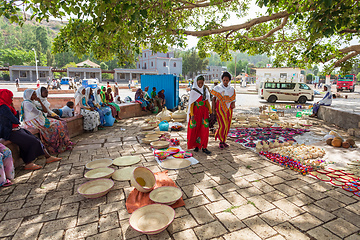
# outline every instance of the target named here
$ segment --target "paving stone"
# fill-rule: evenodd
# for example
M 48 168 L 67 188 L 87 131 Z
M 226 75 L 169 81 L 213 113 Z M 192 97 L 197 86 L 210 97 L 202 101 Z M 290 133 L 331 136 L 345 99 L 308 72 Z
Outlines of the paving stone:
M 293 188 L 288 186 L 289 185 L 283 184 L 279 184 L 272 187 L 274 187 L 274 188 L 283 193 L 287 195 L 287 196 L 291 196 L 295 195 L 299 193 L 299 191 L 298 191 Z
M 80 207 L 81 208 L 85 208 L 85 209 L 89 208 L 93 208 L 101 206 L 106 205 L 106 196 L 103 196 L 103 197 L 92 199 L 85 199 L 84 196 L 81 202 Z
M 330 220 L 335 218 L 336 216 L 329 212 L 320 208 L 317 206 L 313 204 L 309 204 L 311 205 L 306 205 L 302 207 L 302 209 L 314 216 L 325 222 L 329 221 Z
M 270 238 L 266 239 L 269 240 L 286 240 L 283 236 L 279 235 L 275 235 L 277 236 L 274 236 Z
M 162 231 L 162 232 L 157 234 L 151 235 L 149 235 L 147 236 L 149 240 L 172 240 L 172 239 L 167 231 Z
M 200 206 L 200 207 L 190 209 L 190 213 L 194 216 L 195 220 L 200 224 L 202 224 L 210 222 L 216 219 L 210 214 L 210 213 L 204 206 Z
M 294 217 L 300 214 L 304 213 L 304 210 L 298 207 L 289 201 L 285 199 L 282 199 L 272 203 L 275 205 L 280 209 L 286 213 L 291 217 Z
M 236 191 L 240 194 L 240 195 L 246 198 L 254 196 L 263 194 L 263 192 L 257 188 L 253 186 L 253 187 L 241 189 Z
M 202 191 L 208 199 L 212 202 L 221 200 L 225 199 L 223 197 L 216 189 L 209 188 L 207 189 L 203 189 Z
M 211 238 L 220 236 L 228 232 L 227 231 L 218 221 L 214 221 L 216 222 L 207 223 L 209 224 L 204 225 L 194 228 L 194 230 L 196 234 L 200 240 L 205 239 L 211 239 Z
M 243 221 L 247 226 L 259 236 L 262 238 L 267 238 L 276 235 L 277 233 L 276 231 L 260 218 L 257 216 L 255 216 L 244 220 Z
M 188 210 L 184 207 L 178 207 L 180 208 L 176 208 L 175 211 L 175 218 L 182 217 L 182 216 L 189 215 L 189 214 Z
M 184 186 L 181 188 L 184 193 L 190 198 L 196 196 L 201 195 L 202 193 L 197 187 L 193 185 L 188 185 L 190 186 Z
M 359 228 L 358 228 L 352 224 L 340 218 L 336 219 L 323 225 L 323 227 L 327 229 L 332 232 L 338 236 L 342 237 L 340 238 L 345 238 L 345 237 L 350 235 L 355 232 L 359 231 Z
M 275 208 L 275 206 L 260 196 L 255 196 L 247 199 L 249 201 L 254 203 L 256 208 L 257 208 L 263 212 L 270 210 L 274 208 Z
M 260 240 L 262 239 L 253 232 L 253 231 L 248 228 L 244 228 L 244 229 L 227 234 L 223 236 L 225 239 L 226 240 Z
M 226 184 L 217 186 L 216 188 L 220 193 L 224 193 L 234 191 L 240 188 L 235 184 L 233 183 L 228 183 Z
M 75 216 L 78 214 L 79 203 L 72 203 L 70 204 L 62 205 L 60 208 L 57 218 L 62 218 L 66 217 Z
M 337 210 L 331 213 L 333 213 L 333 214 L 340 218 L 342 218 L 350 223 L 354 224 L 355 226 L 360 227 L 360 216 L 344 208 L 341 208 Z
M 14 210 L 9 211 L 4 218 L 5 221 L 9 219 L 20 218 L 26 217 L 30 216 L 35 215 L 37 214 L 39 210 L 39 206 L 35 206 L 31 207 Z
M 318 227 L 313 229 L 307 232 L 309 235 L 316 239 L 327 240 L 338 240 L 342 239 L 338 237 L 326 229 L 320 226 Z
M 197 224 L 194 218 L 190 215 L 185 215 L 185 216 L 178 218 L 175 219 L 172 224 L 168 227 L 168 231 L 172 234 L 186 229 L 195 227 Z
M 233 205 L 235 206 L 239 206 L 247 203 L 247 200 L 241 196 L 238 192 L 234 191 L 233 192 L 229 192 L 222 195 L 226 198 L 226 200 L 229 202 Z
M 66 230 L 65 236 L 65 240 L 70 240 L 82 238 L 93 235 L 97 233 L 97 223 L 91 223 L 89 224 L 73 228 Z
M 351 204 L 355 202 L 356 202 L 356 200 L 350 197 L 346 196 L 335 190 L 333 190 L 325 192 L 325 194 L 347 205 Z
M 301 186 L 303 187 L 296 189 L 302 192 L 312 198 L 316 200 L 319 200 L 328 196 L 324 193 L 317 191 L 306 185 L 305 186 Z
M 15 240 L 32 239 L 36 239 L 38 235 L 43 224 L 44 223 L 36 223 L 38 224 L 33 224 L 22 226 L 16 231 L 16 233 L 12 239 Z
M 279 184 L 285 182 L 285 180 L 277 176 L 274 176 L 270 177 L 263 179 L 264 181 L 273 186 L 274 185 Z
M 187 229 L 189 230 L 186 230 L 173 234 L 174 239 L 179 240 L 184 240 L 197 239 L 197 238 L 194 231 L 191 229 Z
M 284 222 L 286 223 L 283 223 L 274 227 L 274 231 L 275 230 L 285 237 L 287 239 L 306 240 L 310 240 L 310 238 L 298 230 L 290 224 L 288 222 Z
M 256 173 L 252 173 L 252 174 L 244 176 L 243 177 L 244 179 L 250 182 L 257 181 L 258 181 L 264 178 L 262 175 Z
M 79 210 L 78 219 L 78 225 L 82 225 L 88 223 L 94 222 L 99 220 L 99 212 L 98 208 L 94 208 L 92 209 L 81 209 Z
M 25 207 L 37 206 L 41 205 L 45 197 L 45 194 L 40 194 L 36 195 L 30 195 L 26 198 L 26 202 L 25 203 L 22 207 L 24 208 Z
M 300 193 L 298 194 L 287 198 L 287 200 L 293 203 L 299 207 L 301 207 L 303 206 L 314 202 L 314 200 L 306 195 L 302 193 Z
M 76 224 L 77 217 L 68 217 L 70 218 L 66 218 L 52 221 L 44 223 L 43 227 L 40 234 L 42 234 L 54 232 L 59 230 L 63 230 L 73 228 L 77 225 Z
M 40 211 L 38 212 L 42 213 L 47 212 L 56 211 L 60 209 L 61 199 L 51 199 L 49 200 L 45 200 L 42 205 L 41 204 Z
M 112 212 L 118 211 L 125 208 L 125 201 L 120 201 L 118 202 L 113 202 L 108 204 L 102 205 L 100 207 L 100 214 L 106 214 Z
M 18 200 L 20 201 L 8 202 L 7 202 L 0 204 L 0 212 L 5 212 L 17 209 L 20 209 L 25 202 L 25 200 Z
M 360 234 L 358 233 L 356 233 L 350 236 L 345 238 L 345 240 L 360 240 Z
M 360 215 L 360 203 L 359 201 L 355 203 L 350 205 L 346 206 L 346 210 L 347 209 L 359 215 Z
M 274 209 L 272 210 L 261 214 L 260 217 L 271 226 L 274 226 L 284 222 L 290 219 L 290 216 L 285 213 L 279 209 Z
M 255 207 L 251 204 L 245 204 L 247 205 L 243 205 L 238 208 L 230 210 L 236 215 L 240 220 L 242 220 L 249 217 L 253 216 L 261 212 Z
M 194 197 L 184 200 L 185 203 L 185 207 L 188 209 L 195 207 L 196 207 L 210 203 L 209 200 L 208 200 L 202 195 Z
M 87 238 L 86 240 L 105 240 L 109 239 L 114 240 L 120 240 L 122 239 L 122 235 L 121 228 L 117 228 L 115 229 L 114 229 L 98 234 L 95 235 Z
M 286 197 L 286 195 L 276 190 L 277 191 L 274 191 L 261 195 L 263 198 L 270 202 L 272 202 L 282 199 Z
M 205 205 L 208 210 L 213 214 L 224 211 L 225 210 L 231 207 L 232 205 L 226 200 L 222 200 L 220 201 L 214 202 L 210 204 Z
M 267 193 L 271 192 L 275 190 L 276 189 L 264 181 L 262 180 L 256 182 L 252 182 L 253 186 L 257 187 L 260 190 L 265 193 Z
M 16 232 L 20 225 L 23 219 L 21 218 L 17 218 L 19 219 L 13 219 L 5 221 L 1 221 L 0 224 L 0 237 L 4 237 L 13 235 Z
M 248 182 L 248 181 L 241 177 L 237 177 L 239 178 L 236 178 L 232 180 L 236 186 L 237 185 L 240 189 L 244 188 L 247 188 L 252 186 L 251 183 Z
M 230 232 L 238 230 L 246 227 L 244 223 L 237 218 L 236 216 L 231 213 L 227 212 L 220 212 L 222 213 L 217 213 L 216 216 L 219 220 Z
M 38 239 L 39 240 L 62 240 L 63 238 L 63 236 L 65 231 L 63 230 L 58 230 L 60 231 L 50 232 L 52 233 L 41 234 Z
M 118 216 L 117 212 L 111 212 L 113 213 L 106 214 L 101 216 L 99 221 L 100 231 L 101 232 L 103 232 L 114 228 L 118 228 L 119 226 Z
M 107 195 L 107 203 L 110 203 L 120 201 L 125 199 L 125 195 L 123 190 L 121 189 L 117 189 L 119 190 L 114 190 L 110 191 Z
M 314 204 L 328 211 L 333 211 L 340 208 L 345 207 L 345 204 L 342 203 L 330 197 L 326 198 L 315 202 L 316 203 Z
M 329 191 L 335 188 L 335 187 L 330 184 L 327 183 L 322 181 L 320 181 L 310 185 L 310 187 L 316 191 L 323 192 Z
M 323 222 L 315 217 L 308 213 L 305 213 L 290 220 L 289 222 L 293 224 L 295 226 L 303 231 L 306 231 L 312 228 L 314 228 L 322 224 Z
M 120 224 L 123 236 L 123 239 L 130 239 L 135 238 L 140 240 L 141 239 L 147 239 L 146 235 L 143 234 L 133 229 L 129 224 L 129 220 L 123 220 L 119 222 L 121 223 Z
M 57 211 L 52 211 L 54 212 L 48 212 L 41 214 L 39 214 L 31 216 L 25 217 L 22 223 L 22 225 L 24 225 L 38 223 L 50 221 L 56 219 L 57 213 Z
M 123 210 L 119 210 L 118 213 L 119 220 L 123 220 L 128 219 L 130 218 L 131 214 L 130 215 L 126 209 L 121 209 Z

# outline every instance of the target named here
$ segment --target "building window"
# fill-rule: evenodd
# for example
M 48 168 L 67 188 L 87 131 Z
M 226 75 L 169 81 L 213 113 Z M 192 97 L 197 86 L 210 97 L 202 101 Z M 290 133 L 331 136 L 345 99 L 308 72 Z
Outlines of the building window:
M 96 78 L 96 74 L 93 72 L 90 73 L 90 78 Z
M 176 62 L 174 62 L 173 66 L 176 67 Z
M 120 73 L 119 79 L 120 78 L 121 79 L 125 79 L 125 73 Z
M 135 78 L 136 80 L 136 74 L 132 74 L 132 78 L 134 79 Z
M 216 74 L 216 77 L 218 77 L 218 74 Z
M 169 58 L 169 53 L 167 53 L 167 58 Z
M 287 78 L 287 73 L 280 73 L 280 78 Z
M 27 76 L 27 72 L 25 71 L 20 71 L 20 78 L 26 78 Z
M 80 77 L 80 75 L 81 77 L 80 72 L 75 72 L 74 76 L 75 74 L 75 77 Z
M 140 69 L 141 68 L 139 63 L 138 68 Z
M 145 62 L 144 65 L 144 69 L 147 69 L 147 66 Z
M 151 62 L 151 67 L 153 67 L 153 62 Z
M 146 53 L 144 53 L 144 57 L 146 58 Z
M 163 66 L 166 67 L 166 62 L 163 62 Z
M 45 72 L 39 72 L 39 77 L 42 78 L 46 77 L 46 76 Z

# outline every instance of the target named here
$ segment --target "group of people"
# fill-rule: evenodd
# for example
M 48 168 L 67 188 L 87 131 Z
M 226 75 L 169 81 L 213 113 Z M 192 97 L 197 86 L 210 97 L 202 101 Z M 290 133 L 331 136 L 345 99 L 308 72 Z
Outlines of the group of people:
M 156 108 L 158 108 L 158 111 L 161 111 L 163 107 L 165 107 L 166 102 L 165 97 L 165 91 L 163 88 L 161 91 L 157 92 L 156 87 L 153 87 L 153 90 L 149 96 L 148 90 L 149 92 L 149 86 L 145 87 L 144 91 L 140 88 L 136 90 L 135 97 L 135 101 L 140 103 L 143 111 L 147 110 L 152 111 Z
M 222 83 L 214 86 L 211 91 L 205 84 L 205 78 L 201 75 L 197 77 L 193 83 L 190 93 L 188 111 L 187 145 L 189 149 L 193 149 L 197 153 L 201 148 L 204 153 L 208 154 L 212 154 L 207 148 L 210 129 L 213 124 L 217 121 L 219 126 L 215 133 L 215 140 L 220 139 L 219 148 L 222 149 L 230 147 L 226 142 L 231 123 L 233 111 L 235 107 L 236 96 L 235 89 L 230 85 L 231 77 L 230 73 L 224 72 L 221 77 Z

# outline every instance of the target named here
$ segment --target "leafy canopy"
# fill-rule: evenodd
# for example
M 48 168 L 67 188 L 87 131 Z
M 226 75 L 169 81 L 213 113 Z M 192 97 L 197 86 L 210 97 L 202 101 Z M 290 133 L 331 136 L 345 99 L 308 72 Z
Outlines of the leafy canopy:
M 360 5 L 358 0 L 257 0 L 256 5 L 267 8 L 267 13 L 245 22 L 235 21 L 229 26 L 224 26 L 232 12 L 239 18 L 247 15 L 249 11 L 249 0 L 130 0 L 126 1 L 108 0 L 89 0 L 85 1 L 69 0 L 53 0 L 49 1 L 33 0 L 18 1 L 10 0 L 0 1 L 0 14 L 14 22 L 22 24 L 24 20 L 20 13 L 23 9 L 32 11 L 32 17 L 39 21 L 46 20 L 51 16 L 57 18 L 71 16 L 68 24 L 60 30 L 60 34 L 56 37 L 53 48 L 54 52 L 65 52 L 71 50 L 81 55 L 93 52 L 96 59 L 110 60 L 115 54 L 121 62 L 133 62 L 133 52 L 138 53 L 142 47 L 147 47 L 154 51 L 166 51 L 168 46 L 184 47 L 186 36 L 190 35 L 200 38 L 197 47 L 202 58 L 212 51 L 220 54 L 223 62 L 231 58 L 230 51 L 239 51 L 251 54 L 267 54 L 275 57 L 274 62 L 275 66 L 294 66 L 311 68 L 312 64 L 325 63 L 327 72 L 336 67 L 341 67 L 344 71 L 350 69 L 352 65 L 359 62 L 360 45 L 350 43 L 358 40 L 360 28 Z

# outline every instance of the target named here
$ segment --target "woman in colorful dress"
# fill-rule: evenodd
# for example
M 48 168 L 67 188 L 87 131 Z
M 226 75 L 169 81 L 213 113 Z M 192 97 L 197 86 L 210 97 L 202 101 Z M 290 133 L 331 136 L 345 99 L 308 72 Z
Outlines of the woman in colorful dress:
M 105 106 L 102 101 L 101 98 L 101 89 L 98 87 L 94 89 L 93 96 L 93 102 L 95 106 L 98 109 L 96 109 L 99 113 L 101 118 L 102 115 L 105 116 L 109 114 L 111 115 L 111 111 L 110 107 Z M 101 120 L 101 125 L 105 125 L 106 124 L 105 117 L 104 119 L 105 123 L 104 121 L 100 119 Z
M 197 77 L 196 81 L 194 81 L 192 89 L 190 93 L 188 112 L 188 118 L 187 141 L 188 149 L 194 149 L 195 152 L 198 152 L 200 148 L 205 154 L 212 154 L 207 148 L 209 135 L 209 115 L 212 111 L 210 105 L 210 92 L 204 86 L 205 78 L 201 75 Z
M 165 93 L 164 95 L 165 90 L 163 88 L 162 90 L 158 92 L 158 97 L 161 101 L 161 106 L 162 108 L 165 107 L 166 102 L 165 97 Z
M 26 89 L 23 96 L 24 100 L 21 106 L 21 118 L 25 127 L 34 128 L 38 129 L 40 133 L 40 137 L 47 150 L 52 154 L 58 154 L 70 149 L 73 144 L 70 140 L 66 124 L 65 126 L 62 121 L 47 118 L 45 115 L 47 111 L 46 107 L 44 106 L 42 102 L 37 96 L 35 91 L 31 89 Z M 43 111 L 40 111 L 35 105 L 34 101 L 37 101 L 41 104 Z
M 12 101 L 13 93 L 6 89 L 0 89 L 0 143 L 6 146 L 11 143 L 18 145 L 20 150 L 20 156 L 25 164 L 25 170 L 36 170 L 42 168 L 42 167 L 33 163 L 36 158 L 40 156 L 45 154 L 47 164 L 48 163 L 61 160 L 61 158 L 57 158 L 49 154 L 39 139 L 37 138 L 27 130 L 20 127 L 19 117 L 19 113 L 15 109 L 13 105 L 13 99 Z
M 215 141 L 219 138 L 220 142 L 219 146 L 221 150 L 230 146 L 226 143 L 227 137 L 230 127 L 232 118 L 233 110 L 235 107 L 236 96 L 235 89 L 230 86 L 231 75 L 227 72 L 224 72 L 221 77 L 222 83 L 214 87 L 212 91 L 213 98 L 212 99 L 212 108 L 213 112 L 216 112 L 217 122 L 218 120 L 219 128 L 215 134 Z
M 105 95 L 106 97 L 107 104 L 112 106 L 115 107 L 116 111 L 116 116 L 115 118 L 119 120 L 121 120 L 120 116 L 120 112 L 121 110 L 119 106 L 114 102 L 114 98 L 112 93 L 112 89 L 111 88 L 107 88 L 107 91 Z
M 324 90 L 326 93 L 324 97 L 319 101 L 313 105 L 313 114 L 308 117 L 317 117 L 318 111 L 320 107 L 320 105 L 329 106 L 332 104 L 333 94 L 332 96 L 331 90 L 331 86 L 327 84 L 324 85 Z
M 147 106 L 148 108 L 149 102 L 144 99 L 144 94 L 141 88 L 137 89 L 137 90 L 135 94 L 135 101 L 136 101 L 141 104 L 142 111 L 146 111 Z
M 105 86 L 102 86 L 101 89 L 102 90 L 100 96 L 101 94 L 101 99 L 103 104 L 106 106 L 110 107 L 112 114 L 112 116 L 116 119 L 118 115 L 117 108 L 111 104 L 110 105 L 109 99 L 111 99 L 112 95 L 110 97 L 107 91 Z
M 86 102 L 86 98 L 85 96 L 86 92 L 85 88 L 82 86 L 80 87 L 79 87 L 75 95 L 75 112 L 82 115 L 84 118 L 84 130 L 88 131 L 92 131 L 97 127 L 100 125 L 100 116 L 98 112 L 94 111 L 94 109 L 88 106 Z
M 100 125 L 102 126 L 106 124 L 105 117 L 105 115 L 103 111 L 101 111 L 100 107 L 96 104 L 95 103 L 95 97 L 94 97 L 92 89 L 89 87 L 88 86 L 85 90 L 85 97 L 87 105 L 91 108 L 92 108 L 99 113 L 100 119 Z
M 0 186 L 8 186 L 12 185 L 11 179 L 12 180 L 13 180 L 15 175 L 14 170 L 14 168 L 12 154 L 11 150 L 0 143 Z

